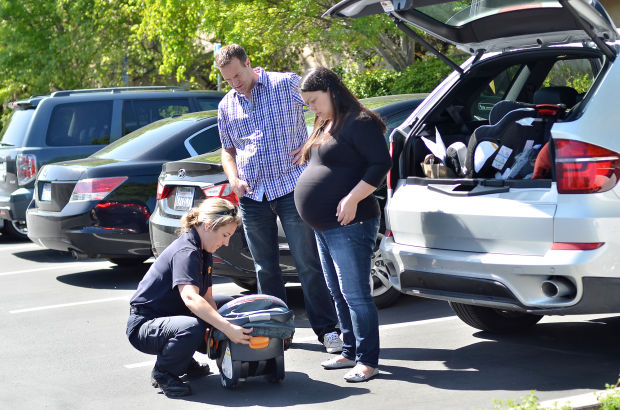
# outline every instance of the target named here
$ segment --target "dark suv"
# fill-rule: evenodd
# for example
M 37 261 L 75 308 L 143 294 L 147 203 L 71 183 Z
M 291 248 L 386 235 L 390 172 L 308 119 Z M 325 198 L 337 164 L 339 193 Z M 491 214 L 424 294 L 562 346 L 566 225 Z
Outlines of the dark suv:
M 216 109 L 223 93 L 212 91 L 190 91 L 177 87 L 123 87 L 117 88 L 74 90 L 59 91 L 46 96 L 36 96 L 29 99 L 10 103 L 8 107 L 14 110 L 10 123 L 0 141 L 0 220 L 4 220 L 4 232 L 23 239 L 27 239 L 27 228 L 25 220 L 25 212 L 33 196 L 34 181 L 38 171 L 44 164 L 86 157 L 113 141 L 143 126 L 160 119 L 190 112 Z

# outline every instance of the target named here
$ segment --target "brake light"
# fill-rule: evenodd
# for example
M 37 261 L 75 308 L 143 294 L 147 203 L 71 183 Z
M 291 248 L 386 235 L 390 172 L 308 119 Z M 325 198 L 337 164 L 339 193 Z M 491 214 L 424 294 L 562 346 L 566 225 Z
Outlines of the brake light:
M 157 191 L 156 200 L 159 200 L 167 198 L 172 192 L 174 188 L 167 186 L 163 186 L 158 180 Z
M 554 250 L 592 250 L 600 248 L 605 242 L 587 243 L 582 243 L 560 242 L 554 242 L 551 249 Z
M 36 156 L 32 154 L 18 154 L 16 157 L 16 171 L 18 183 L 20 185 L 24 185 L 31 181 L 35 179 L 37 172 L 36 160 Z
M 393 237 L 393 232 L 391 230 L 387 229 L 386 230 L 384 234 L 384 237 Z
M 111 192 L 128 179 L 124 176 L 120 177 L 97 178 L 80 180 L 75 186 L 71 195 L 70 201 L 79 201 L 102 200 Z
M 578 141 L 554 139 L 556 157 L 555 164 L 558 193 L 565 194 L 600 193 L 610 190 L 617 184 L 620 173 L 620 157 L 617 153 L 593 144 Z
M 208 187 L 202 189 L 204 194 L 207 198 L 214 197 L 219 197 L 227 200 L 231 202 L 232 204 L 236 205 L 240 204 L 237 196 L 232 189 L 231 185 L 227 183 L 226 184 L 216 185 Z

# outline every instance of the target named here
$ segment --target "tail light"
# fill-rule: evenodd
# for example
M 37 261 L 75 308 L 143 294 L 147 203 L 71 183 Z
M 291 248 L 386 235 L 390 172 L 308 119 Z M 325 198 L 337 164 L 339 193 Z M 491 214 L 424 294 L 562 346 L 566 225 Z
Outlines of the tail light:
M 20 185 L 24 185 L 31 181 L 35 179 L 37 172 L 36 160 L 36 156 L 31 154 L 18 154 L 16 157 L 16 171 L 18 183 Z
M 124 177 L 114 177 L 102 178 L 86 179 L 78 181 L 74 188 L 69 201 L 79 201 L 102 200 L 111 192 L 128 179 Z
M 237 196 L 232 189 L 231 185 L 227 183 L 226 184 L 216 185 L 205 188 L 202 189 L 204 194 L 207 198 L 214 197 L 219 197 L 227 200 L 231 202 L 232 204 L 236 205 L 240 204 Z
M 162 185 L 158 180 L 157 191 L 156 200 L 160 200 L 166 198 L 172 193 L 173 189 L 172 187 Z
M 551 249 L 554 250 L 592 250 L 597 249 L 604 245 L 604 242 L 583 243 L 563 242 L 554 242 Z
M 558 193 L 566 194 L 600 193 L 610 190 L 617 184 L 620 173 L 620 157 L 617 153 L 601 147 L 584 142 L 558 139 L 554 140 L 556 156 L 555 164 Z

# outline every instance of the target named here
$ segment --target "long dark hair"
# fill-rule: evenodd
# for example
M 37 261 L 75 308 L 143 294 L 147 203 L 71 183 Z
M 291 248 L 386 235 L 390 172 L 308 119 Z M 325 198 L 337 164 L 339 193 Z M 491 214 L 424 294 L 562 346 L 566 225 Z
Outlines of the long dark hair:
M 325 67 L 316 67 L 307 72 L 302 79 L 299 86 L 300 93 L 318 91 L 328 92 L 331 100 L 333 111 L 333 123 L 329 134 L 333 136 L 338 133 L 349 115 L 356 115 L 357 118 L 363 118 L 376 121 L 383 133 L 386 129 L 384 124 L 380 117 L 372 111 L 362 105 L 345 85 L 336 73 Z M 320 143 L 319 138 L 321 138 L 322 132 L 326 125 L 326 121 L 316 116 L 313 131 L 302 149 L 301 158 L 303 164 L 308 161 L 312 145 Z

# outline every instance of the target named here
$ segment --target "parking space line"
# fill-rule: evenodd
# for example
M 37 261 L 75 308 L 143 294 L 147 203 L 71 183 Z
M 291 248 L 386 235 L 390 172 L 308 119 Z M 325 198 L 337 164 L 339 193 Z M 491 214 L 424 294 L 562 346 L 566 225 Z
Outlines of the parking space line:
M 155 364 L 155 360 L 153 360 L 151 361 L 143 362 L 125 365 L 124 366 L 125 368 L 130 369 L 144 367 L 149 367 L 154 365 Z
M 407 322 L 403 323 L 398 323 L 387 325 L 383 325 L 379 326 L 380 331 L 383 330 L 389 330 L 399 328 L 424 325 L 446 321 L 458 319 L 457 315 L 444 317 L 424 320 Z M 154 365 L 155 361 L 142 362 L 131 364 L 124 365 L 125 368 L 130 369 L 152 366 Z M 309 342 L 317 340 L 316 336 L 308 336 L 310 337 L 293 338 L 293 343 L 302 343 Z
M 35 272 L 49 270 L 54 270 L 63 267 L 68 267 L 72 268 L 76 267 L 93 266 L 105 265 L 106 266 L 110 265 L 110 262 L 107 261 L 103 262 L 86 262 L 88 263 L 73 262 L 69 265 L 66 263 L 59 263 L 55 265 L 39 268 L 21 270 L 17 271 L 3 272 L 0 273 L 0 276 L 5 276 L 18 274 Z
M 9 246 L 0 246 L 0 251 L 8 251 L 24 249 L 24 250 L 29 249 L 38 249 L 42 250 L 45 249 L 40 247 L 34 243 L 28 243 L 28 244 Z
M 44 306 L 9 311 L 9 313 L 14 314 L 45 310 L 60 308 L 77 306 L 96 303 L 101 303 L 113 301 L 124 300 L 129 300 L 131 296 L 127 296 L 102 299 L 98 299 L 86 301 L 77 302 L 61 304 Z

